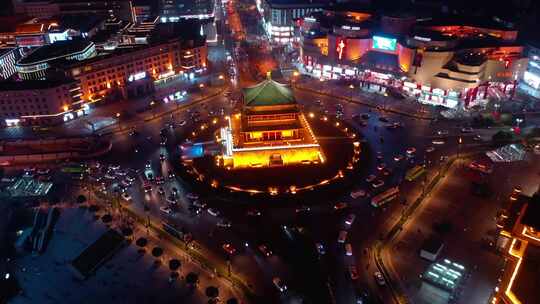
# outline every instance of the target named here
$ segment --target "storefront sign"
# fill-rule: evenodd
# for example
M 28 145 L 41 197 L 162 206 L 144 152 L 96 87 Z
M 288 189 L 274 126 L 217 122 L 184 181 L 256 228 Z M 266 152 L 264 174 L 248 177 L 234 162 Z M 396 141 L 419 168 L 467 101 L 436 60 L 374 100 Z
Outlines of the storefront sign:
M 372 44 L 373 49 L 383 50 L 388 51 L 395 51 L 396 49 L 397 44 L 397 40 L 393 38 L 388 38 L 380 36 L 373 36 L 372 40 L 373 42 L 373 46 Z
M 338 41 L 336 51 L 337 51 L 338 59 L 341 60 L 343 55 L 344 47 L 345 49 L 346 45 L 343 38 L 340 38 Z

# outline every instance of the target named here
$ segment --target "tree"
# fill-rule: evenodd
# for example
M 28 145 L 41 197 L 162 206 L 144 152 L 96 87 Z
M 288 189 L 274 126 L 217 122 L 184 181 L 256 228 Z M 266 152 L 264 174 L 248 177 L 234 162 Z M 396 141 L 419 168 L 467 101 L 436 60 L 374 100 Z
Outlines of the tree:
M 206 288 L 205 292 L 206 296 L 212 300 L 218 297 L 219 295 L 219 289 L 217 287 L 213 286 L 210 286 Z
M 84 204 L 87 200 L 87 198 L 83 195 L 79 195 L 76 200 L 77 204 Z
M 185 280 L 186 278 L 186 283 L 190 285 L 195 286 L 199 281 L 199 277 L 197 273 L 191 272 L 187 274 Z
M 239 301 L 235 298 L 231 298 L 227 300 L 226 303 L 227 304 L 239 304 Z

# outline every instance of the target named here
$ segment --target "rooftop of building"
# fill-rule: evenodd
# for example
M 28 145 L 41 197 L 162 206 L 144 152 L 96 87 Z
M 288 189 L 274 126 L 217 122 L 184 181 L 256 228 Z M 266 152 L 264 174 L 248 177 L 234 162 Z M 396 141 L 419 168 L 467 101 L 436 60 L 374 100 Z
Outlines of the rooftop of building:
M 512 286 L 512 291 L 521 302 L 522 303 L 540 303 L 540 294 L 538 291 L 538 283 L 540 280 L 540 247 L 529 244 L 525 251 L 520 269 L 516 276 L 514 283 Z
M 324 7 L 330 5 L 331 1 L 329 0 L 265 0 L 271 8 L 272 7 L 289 8 L 302 7 Z
M 82 32 L 88 32 L 105 21 L 106 19 L 104 16 L 93 14 L 92 15 L 88 14 L 70 14 L 68 15 L 63 15 L 54 17 L 52 18 L 58 20 L 59 27 L 63 29 L 73 29 L 78 30 Z
M 533 195 L 526 209 L 521 221 L 522 224 L 533 228 L 540 231 L 540 194 L 537 194 Z
M 161 23 L 157 23 L 151 33 L 149 39 L 150 43 L 157 43 L 161 42 L 165 40 L 178 39 L 188 41 L 193 41 L 195 45 L 202 45 L 206 43 L 206 37 L 200 34 L 201 26 L 202 26 L 201 21 L 194 19 L 184 19 L 177 22 Z
M 431 18 L 425 18 L 417 23 L 418 26 L 428 27 L 437 26 L 469 26 L 488 29 L 499 30 L 514 31 L 515 29 L 508 24 L 501 21 L 496 20 L 493 18 L 475 16 L 459 15 L 452 15 L 448 14 L 446 15 L 441 15 L 435 16 Z
M 31 64 L 39 62 L 53 59 L 70 55 L 71 54 L 84 51 L 87 48 L 93 44 L 93 42 L 88 40 L 80 39 L 75 39 L 73 40 L 58 41 L 52 44 L 45 45 L 38 48 L 27 56 L 21 59 L 17 64 Z
M 250 87 L 243 89 L 244 101 L 244 105 L 249 107 L 262 106 L 269 106 L 282 105 L 297 104 L 292 91 L 288 85 L 282 84 L 275 81 L 269 77 L 265 81 Z
M 18 91 L 35 90 L 39 90 L 58 87 L 59 86 L 72 83 L 74 81 L 66 78 L 64 79 L 60 79 L 38 80 L 30 80 L 18 81 L 10 80 L 0 81 L 0 91 Z

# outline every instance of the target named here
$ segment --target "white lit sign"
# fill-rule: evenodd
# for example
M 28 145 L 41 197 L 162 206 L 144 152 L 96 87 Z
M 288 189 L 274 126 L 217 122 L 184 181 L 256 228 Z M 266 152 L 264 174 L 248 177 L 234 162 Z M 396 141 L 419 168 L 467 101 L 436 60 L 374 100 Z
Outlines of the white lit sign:
M 529 71 L 525 71 L 524 73 L 523 80 L 530 86 L 535 89 L 539 89 L 540 87 L 540 76 L 537 75 Z
M 430 42 L 431 40 L 431 38 L 424 37 L 418 36 L 414 36 L 414 39 L 417 40 L 421 41 Z
M 128 77 L 128 81 L 130 82 L 135 81 L 142 79 L 146 77 L 146 72 L 138 72 L 140 73 L 133 74 Z

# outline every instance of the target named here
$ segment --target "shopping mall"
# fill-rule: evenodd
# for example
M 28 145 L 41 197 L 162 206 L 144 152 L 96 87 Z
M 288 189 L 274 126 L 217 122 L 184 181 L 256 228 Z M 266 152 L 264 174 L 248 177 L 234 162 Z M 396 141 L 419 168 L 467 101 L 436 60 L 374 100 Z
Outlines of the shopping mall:
M 348 8 L 333 7 L 304 17 L 300 26 L 300 59 L 302 71 L 317 78 L 326 79 L 358 79 L 364 90 L 384 92 L 389 88 L 394 88 L 425 103 L 453 108 L 460 104 L 467 108 L 485 101 L 489 98 L 502 99 L 511 98 L 515 93 L 517 83 L 523 76 L 528 60 L 524 53 L 524 46 L 517 41 L 518 31 L 500 20 L 471 20 L 458 16 L 420 19 L 408 14 L 379 15 L 366 11 L 355 11 Z

